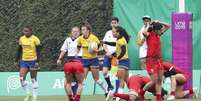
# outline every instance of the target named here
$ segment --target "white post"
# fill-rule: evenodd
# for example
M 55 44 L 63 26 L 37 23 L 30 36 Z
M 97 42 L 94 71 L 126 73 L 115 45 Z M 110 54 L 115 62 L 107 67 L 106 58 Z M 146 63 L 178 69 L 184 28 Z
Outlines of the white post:
M 179 0 L 179 12 L 185 12 L 185 0 Z

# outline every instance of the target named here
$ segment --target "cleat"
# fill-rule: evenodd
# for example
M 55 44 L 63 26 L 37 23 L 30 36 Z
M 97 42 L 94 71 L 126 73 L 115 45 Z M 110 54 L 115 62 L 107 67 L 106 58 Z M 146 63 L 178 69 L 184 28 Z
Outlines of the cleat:
M 30 101 L 31 97 L 30 93 L 29 95 L 28 93 L 24 99 L 24 101 Z
M 168 100 L 175 100 L 175 96 L 171 95 L 169 95 L 167 99 Z
M 193 96 L 194 98 L 198 98 L 198 92 L 197 88 L 193 88 Z
M 112 91 L 109 91 L 106 98 L 106 101 L 111 101 L 109 100 L 113 99 L 113 95 Z

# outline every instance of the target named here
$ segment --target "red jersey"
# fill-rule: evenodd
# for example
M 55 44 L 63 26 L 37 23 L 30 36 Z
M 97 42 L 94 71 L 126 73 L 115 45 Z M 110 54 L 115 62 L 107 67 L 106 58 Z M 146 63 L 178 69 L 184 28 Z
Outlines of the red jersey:
M 140 92 L 147 83 L 151 81 L 149 77 L 144 76 L 140 75 L 131 75 L 133 76 L 129 77 L 127 85 L 129 90 L 135 90 L 139 95 Z M 147 90 L 150 92 L 153 93 L 155 92 L 155 86 L 151 86 L 153 87 L 149 87 L 151 88 Z
M 165 62 L 161 63 L 163 64 L 163 67 L 165 71 L 165 73 L 171 69 L 173 69 L 173 67 L 177 75 L 178 74 L 183 74 L 185 77 L 187 81 L 189 78 L 189 74 L 183 70 L 179 67 L 175 65 L 168 62 L 163 61 Z
M 147 57 L 161 58 L 161 44 L 160 35 L 157 34 L 153 32 L 148 32 L 149 34 L 147 38 L 147 44 L 148 48 L 147 51 Z

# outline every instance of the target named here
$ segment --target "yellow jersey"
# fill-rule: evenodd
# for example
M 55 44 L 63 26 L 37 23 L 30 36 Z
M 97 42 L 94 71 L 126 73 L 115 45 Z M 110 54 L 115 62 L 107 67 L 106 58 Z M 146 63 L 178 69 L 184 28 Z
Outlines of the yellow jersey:
M 117 51 L 116 49 L 117 56 L 119 56 L 122 50 L 121 51 L 121 46 L 125 45 L 126 49 L 126 52 L 122 58 L 118 60 L 125 59 L 129 58 L 128 57 L 128 45 L 126 39 L 123 37 L 119 39 L 117 39 L 116 46 Z
M 19 45 L 23 46 L 22 47 L 22 60 L 25 61 L 33 61 L 37 59 L 36 46 L 40 45 L 40 40 L 34 35 L 29 36 L 31 37 L 27 37 L 24 35 L 25 36 L 21 36 L 19 40 Z
M 79 37 L 78 42 L 78 47 L 79 45 L 82 49 L 83 54 L 82 52 L 82 58 L 85 59 L 89 59 L 96 58 L 97 57 L 97 53 L 96 52 L 92 53 L 90 53 L 88 47 L 89 49 L 90 45 L 89 47 L 90 43 L 96 43 L 98 46 L 100 43 L 100 42 L 98 38 L 93 34 L 90 34 L 88 38 L 86 40 L 83 36 L 83 35 Z

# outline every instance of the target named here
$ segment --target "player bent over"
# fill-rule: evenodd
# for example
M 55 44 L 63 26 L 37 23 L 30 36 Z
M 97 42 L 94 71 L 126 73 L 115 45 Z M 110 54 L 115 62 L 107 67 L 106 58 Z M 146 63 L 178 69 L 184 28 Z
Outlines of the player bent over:
M 65 89 L 67 93 L 69 101 L 80 101 L 80 98 L 83 87 L 84 73 L 84 68 L 81 62 L 80 61 L 80 60 L 73 59 L 71 60 L 70 60 L 64 64 L 64 70 L 66 82 L 65 87 Z M 77 81 L 78 87 L 75 97 L 76 98 L 73 98 L 71 84 L 74 79 Z
M 169 100 L 173 100 L 177 98 L 182 98 L 188 95 L 192 95 L 191 94 L 195 95 L 196 98 L 197 96 L 197 91 L 196 87 L 195 89 L 190 88 L 186 90 L 183 90 L 183 87 L 185 83 L 189 80 L 189 74 L 181 69 L 181 68 L 175 65 L 165 61 L 163 61 L 164 73 L 165 78 L 170 77 L 171 81 L 171 91 L 170 96 L 166 99 Z
M 145 85 L 151 81 L 152 80 L 148 77 L 140 75 L 131 75 L 133 76 L 129 77 L 127 85 L 128 86 L 129 94 L 114 93 L 113 95 L 110 91 L 107 97 L 106 101 L 108 101 L 111 99 L 109 98 L 115 97 L 119 97 L 127 101 L 133 101 L 141 99 L 140 100 L 140 101 L 144 101 L 144 95 L 142 96 L 140 96 L 141 91 Z M 151 94 L 156 95 L 155 87 L 154 85 L 148 89 L 148 92 L 153 93 Z M 166 92 L 163 88 L 162 91 L 162 96 L 166 95 L 167 94 L 167 90 Z

